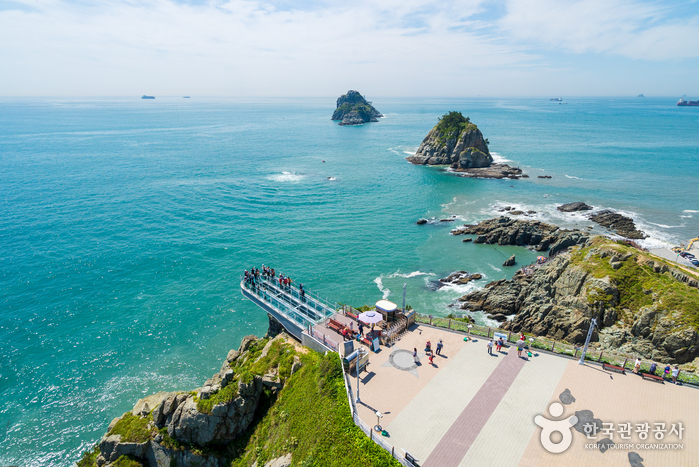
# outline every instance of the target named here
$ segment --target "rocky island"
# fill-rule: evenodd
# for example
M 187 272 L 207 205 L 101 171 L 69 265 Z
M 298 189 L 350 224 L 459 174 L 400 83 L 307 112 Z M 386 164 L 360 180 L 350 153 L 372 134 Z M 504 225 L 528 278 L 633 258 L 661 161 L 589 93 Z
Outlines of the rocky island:
M 378 122 L 378 118 L 384 117 L 381 113 L 373 107 L 371 102 L 367 101 L 358 91 L 351 90 L 337 99 L 337 107 L 330 120 L 340 120 L 339 125 L 343 126 L 363 124 L 369 122 Z
M 514 179 L 522 177 L 522 171 L 518 168 L 509 166 L 505 164 L 495 164 L 488 148 L 489 143 L 478 128 L 468 117 L 464 117 L 461 112 L 453 111 L 442 116 L 436 126 L 429 132 L 420 145 L 415 155 L 405 158 L 410 162 L 417 165 L 448 165 L 455 172 L 464 177 L 483 178 L 509 178 Z

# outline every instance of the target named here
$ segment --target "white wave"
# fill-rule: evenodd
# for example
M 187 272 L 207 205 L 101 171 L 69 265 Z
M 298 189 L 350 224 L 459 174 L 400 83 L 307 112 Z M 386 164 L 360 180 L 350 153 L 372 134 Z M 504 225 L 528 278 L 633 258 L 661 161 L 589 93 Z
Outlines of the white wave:
M 495 152 L 491 152 L 490 154 L 491 154 L 494 163 L 500 163 L 500 164 L 513 161 L 504 157 L 499 153 Z
M 418 270 L 419 271 L 415 271 L 408 274 L 396 273 L 390 275 L 389 278 L 394 278 L 399 277 L 408 278 L 420 276 L 424 275 L 427 276 L 433 276 L 437 275 L 433 273 L 422 272 Z
M 649 222 L 649 224 L 657 226 L 663 228 L 678 228 L 685 227 L 685 224 L 684 224 L 677 226 L 672 226 L 668 225 L 660 224 Z
M 466 284 L 446 284 L 438 289 L 437 292 L 439 293 L 454 294 L 459 294 L 456 296 L 461 296 L 474 291 L 479 288 L 481 288 L 475 281 L 471 281 Z M 487 276 L 483 275 L 483 279 Z
M 494 270 L 498 272 L 502 272 L 502 269 L 499 268 L 489 263 L 487 263 L 488 265 L 489 266 Z
M 337 180 L 336 177 L 334 177 L 330 176 L 332 177 L 327 177 L 327 180 L 330 181 L 335 181 Z
M 692 218 L 692 215 L 680 215 L 680 218 Z
M 297 182 L 305 178 L 305 175 L 299 174 L 292 172 L 284 171 L 280 174 L 274 174 L 267 177 L 267 179 L 278 182 Z
M 699 213 L 699 210 L 683 210 L 683 212 L 688 213 Z
M 383 299 L 387 299 L 388 298 L 390 294 L 390 290 L 387 288 L 383 288 L 382 277 L 380 276 L 374 279 L 374 281 L 378 288 L 382 293 L 383 295 Z
M 566 174 L 565 173 L 565 177 L 570 178 L 568 179 L 584 180 L 585 180 L 585 179 L 578 177 L 574 176 L 570 176 Z

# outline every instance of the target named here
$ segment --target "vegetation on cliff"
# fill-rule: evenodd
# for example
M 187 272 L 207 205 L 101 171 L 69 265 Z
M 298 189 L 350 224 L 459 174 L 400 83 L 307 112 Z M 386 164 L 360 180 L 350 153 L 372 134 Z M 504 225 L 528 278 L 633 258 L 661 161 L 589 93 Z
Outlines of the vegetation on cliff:
M 332 352 L 324 356 L 301 346 L 286 335 L 280 335 L 272 339 L 257 339 L 253 336 L 244 337 L 239 350 L 230 352 L 220 372 L 212 378 L 197 392 L 159 393 L 139 401 L 134 409 L 113 422 L 111 428 L 94 449 L 86 452 L 79 463 L 78 467 L 95 467 L 100 461 L 107 466 L 153 465 L 153 459 L 159 459 L 157 465 L 208 465 L 217 467 L 262 466 L 271 460 L 287 455 L 294 465 L 353 466 L 399 466 L 390 455 L 367 438 L 353 422 L 345 390 L 343 373 L 339 356 Z M 248 417 L 241 417 L 239 407 L 253 405 Z M 155 398 L 159 398 L 155 405 L 146 405 Z M 230 438 L 232 428 L 236 434 Z
M 660 258 L 653 257 L 621 242 L 599 236 L 593 238 L 586 246 L 571 253 L 571 265 L 580 267 L 596 279 L 608 278 L 618 291 L 618 298 L 594 291 L 588 294 L 588 302 L 593 303 L 600 303 L 604 306 L 614 306 L 614 301 L 618 302 L 619 313 L 617 318 L 626 324 L 632 325 L 642 308 L 654 306 L 658 310 L 671 315 L 679 326 L 690 326 L 699 331 L 699 289 L 690 286 L 672 275 L 670 270 L 678 267 Z M 609 260 L 614 258 L 614 252 L 618 261 Z M 609 255 L 603 255 L 602 251 L 606 251 Z
M 323 356 L 314 352 L 308 352 L 302 369 L 291 378 L 269 410 L 249 433 L 246 438 L 240 440 L 232 467 L 241 467 L 250 465 L 257 460 L 257 466 L 291 451 L 295 465 L 312 466 L 396 466 L 400 465 L 386 452 L 375 444 L 353 423 L 344 386 L 342 369 L 339 356 L 333 352 Z
M 439 118 L 439 123 L 434 127 L 439 136 L 437 139 L 442 146 L 446 146 L 447 139 L 459 136 L 463 131 L 468 131 L 477 129 L 477 126 L 470 122 L 470 117 L 464 117 L 460 111 L 450 111 Z

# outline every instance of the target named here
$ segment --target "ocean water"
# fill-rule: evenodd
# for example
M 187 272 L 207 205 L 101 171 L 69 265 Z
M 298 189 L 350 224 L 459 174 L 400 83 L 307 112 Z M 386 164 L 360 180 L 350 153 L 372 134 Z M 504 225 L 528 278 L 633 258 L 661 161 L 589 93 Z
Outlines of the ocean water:
M 617 99 L 568 99 L 564 106 L 541 99 L 372 99 L 385 117 L 378 123 L 344 128 L 329 120 L 335 99 L 193 99 L 0 99 L 0 465 L 59 466 L 72 465 L 104 432 L 111 419 L 130 409 L 138 398 L 162 390 L 191 389 L 200 386 L 244 335 L 265 333 L 266 315 L 241 296 L 238 277 L 244 268 L 267 263 L 329 299 L 357 306 L 385 298 L 401 303 L 405 283 L 408 303 L 421 312 L 446 316 L 455 297 L 515 272 L 501 263 L 512 254 L 524 265 L 537 255 L 523 248 L 468 244 L 448 234 L 455 225 L 492 218 L 500 205 L 538 211 L 534 218 L 580 229 L 592 224 L 580 215 L 558 213 L 556 205 L 581 200 L 597 208 L 614 208 L 632 216 L 650 238 L 642 242 L 647 246 L 675 244 L 699 235 L 699 203 L 697 193 L 699 150 L 699 108 L 675 107 L 675 98 Z M 522 167 L 532 178 L 519 181 L 463 179 L 438 168 L 412 166 L 405 161 L 443 112 L 458 109 L 479 125 L 497 158 Z M 484 274 L 486 279 L 467 285 L 434 290 L 431 282 L 461 269 Z M 434 218 L 434 223 L 417 227 L 416 219 Z

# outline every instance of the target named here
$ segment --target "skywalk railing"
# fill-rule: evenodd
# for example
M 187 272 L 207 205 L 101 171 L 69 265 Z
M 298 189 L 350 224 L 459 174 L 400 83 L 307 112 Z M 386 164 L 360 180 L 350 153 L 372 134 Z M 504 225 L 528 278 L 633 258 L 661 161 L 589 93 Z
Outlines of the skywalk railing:
M 493 338 L 495 333 L 507 336 L 507 342 L 514 345 L 519 339 L 520 333 L 494 327 L 482 326 L 457 319 L 420 314 L 416 314 L 416 322 L 463 332 L 470 336 L 481 337 L 488 339 Z M 568 343 L 534 335 L 524 332 L 524 341 L 529 348 L 542 350 L 579 359 L 583 348 Z M 586 353 L 585 361 L 603 363 L 618 366 L 630 371 L 634 368 L 636 356 L 634 355 L 589 347 Z M 683 383 L 699 386 L 699 378 L 696 374 L 680 371 L 677 380 Z M 640 372 L 648 373 L 653 360 L 641 359 Z M 665 363 L 656 360 L 658 367 L 655 373 L 664 371 Z M 669 374 L 664 375 L 667 379 L 672 378 Z

